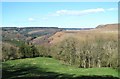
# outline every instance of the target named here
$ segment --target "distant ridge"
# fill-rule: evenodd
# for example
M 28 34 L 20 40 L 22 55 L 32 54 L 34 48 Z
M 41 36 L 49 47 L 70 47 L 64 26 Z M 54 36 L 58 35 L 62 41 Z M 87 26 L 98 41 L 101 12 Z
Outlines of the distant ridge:
M 106 30 L 114 30 L 112 31 L 118 30 L 118 24 L 107 24 L 105 25 L 99 25 L 95 28 L 97 29 Z
M 68 30 L 89 30 L 94 28 L 63 28 L 61 29 Z

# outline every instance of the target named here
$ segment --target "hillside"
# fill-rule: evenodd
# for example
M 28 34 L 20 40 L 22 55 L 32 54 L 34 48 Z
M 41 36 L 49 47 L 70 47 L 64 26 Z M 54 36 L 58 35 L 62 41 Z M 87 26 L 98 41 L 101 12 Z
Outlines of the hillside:
M 16 27 L 3 27 L 2 30 L 2 41 L 7 42 L 13 43 L 16 44 L 13 42 L 22 42 L 20 41 L 27 42 L 37 44 L 43 44 L 43 43 L 48 41 L 48 37 L 52 36 L 54 34 L 59 31 L 63 30 L 56 27 L 24 27 L 20 28 Z M 41 42 L 36 41 L 38 38 Z M 40 38 L 42 39 L 39 39 Z
M 84 30 L 74 30 L 76 29 L 70 30 L 65 30 L 57 28 L 37 28 L 39 27 L 33 28 L 4 28 L 2 31 L 4 32 L 2 36 L 3 36 L 2 56 L 3 70 L 3 79 L 118 79 L 115 77 L 118 77 L 118 72 L 116 71 L 119 66 L 118 59 L 118 35 L 117 28 L 116 28 L 112 30 L 113 26 L 114 25 L 109 25 L 111 26 L 100 26 L 94 29 Z
M 42 27 L 25 27 L 21 28 L 13 27 L 3 27 L 2 30 L 2 41 L 4 41 L 14 43 L 16 40 L 16 42 L 23 41 L 39 45 L 40 44 L 53 44 L 61 41 L 66 38 L 73 36 L 78 37 L 82 35 L 83 34 L 88 34 L 92 32 L 99 33 L 99 32 L 102 33 L 117 33 L 118 31 L 118 25 L 116 24 L 107 24 L 105 25 L 100 25 L 93 29 L 91 28 L 84 29 L 80 28 L 63 28 L 51 27 L 47 28 L 46 26 L 46 28 Z
M 49 38 L 51 44 L 55 44 L 62 41 L 62 40 L 66 39 L 70 37 L 74 37 L 80 39 L 85 39 L 83 37 L 87 36 L 88 35 L 92 37 L 93 34 L 93 37 L 95 33 L 96 35 L 99 34 L 97 35 L 102 34 L 112 34 L 117 35 L 118 33 L 118 24 L 108 24 L 106 25 L 100 25 L 93 29 L 86 30 L 88 29 L 84 30 L 69 30 L 58 32 L 52 36 L 50 37 Z
M 118 76 L 118 72 L 116 70 L 109 68 L 90 68 L 86 69 L 82 68 L 78 68 L 74 67 L 61 64 L 59 61 L 52 58 L 38 57 L 36 58 L 30 58 L 14 60 L 7 61 L 2 63 L 3 65 L 3 78 L 1 79 L 89 79 L 87 78 L 92 79 L 119 79 L 117 78 Z
M 114 31 L 118 30 L 118 24 L 108 24 L 104 25 L 100 25 L 95 28 L 98 30 L 107 30 Z

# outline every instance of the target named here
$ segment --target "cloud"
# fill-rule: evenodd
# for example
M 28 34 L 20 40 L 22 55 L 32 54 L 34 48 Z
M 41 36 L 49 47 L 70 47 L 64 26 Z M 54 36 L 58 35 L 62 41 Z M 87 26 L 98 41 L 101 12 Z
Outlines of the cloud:
M 119 10 L 117 9 L 119 8 L 110 8 L 106 10 L 110 11 Z
M 32 18 L 28 18 L 28 21 L 34 21 L 36 19 Z
M 102 8 L 95 8 L 97 9 L 93 9 L 81 10 L 82 11 L 76 10 L 61 10 L 55 12 L 57 13 L 53 14 L 59 16 L 62 15 L 82 15 L 95 13 L 99 12 L 103 12 L 106 11 Z
M 116 8 L 110 8 L 106 9 L 102 8 L 97 8 L 95 9 L 80 10 L 59 10 L 57 11 L 53 14 L 51 15 L 54 16 L 67 15 L 74 15 L 79 16 L 83 15 L 96 13 L 108 11 L 113 11 L 118 9 Z

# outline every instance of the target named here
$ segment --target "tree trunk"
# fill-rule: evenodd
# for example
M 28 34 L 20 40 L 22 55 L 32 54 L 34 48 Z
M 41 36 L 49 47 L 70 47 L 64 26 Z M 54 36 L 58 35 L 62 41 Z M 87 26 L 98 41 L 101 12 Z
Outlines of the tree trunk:
M 98 64 L 97 62 L 99 69 L 101 66 L 101 62 L 98 56 Z

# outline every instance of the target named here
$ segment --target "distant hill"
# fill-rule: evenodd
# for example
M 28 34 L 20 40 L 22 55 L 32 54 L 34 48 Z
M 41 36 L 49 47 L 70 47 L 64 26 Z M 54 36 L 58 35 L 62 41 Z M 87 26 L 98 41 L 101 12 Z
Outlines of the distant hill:
M 24 27 L 20 28 L 16 27 L 3 27 L 2 30 L 2 41 L 7 42 L 13 43 L 16 44 L 20 42 L 20 41 L 25 42 L 27 42 L 39 45 L 44 44 L 46 45 L 51 44 L 57 43 L 65 39 L 65 38 L 72 37 L 73 37 L 73 36 L 78 38 L 82 36 L 84 36 L 84 34 L 86 35 L 88 34 L 89 36 L 91 32 L 100 33 L 117 33 L 118 31 L 118 24 L 108 24 L 104 25 L 99 25 L 95 28 L 94 29 L 92 28 L 66 28 L 50 27 Z
M 107 24 L 105 25 L 99 25 L 95 28 L 97 29 L 102 30 L 107 30 L 114 31 L 118 30 L 118 24 Z
M 61 29 L 68 30 L 89 30 L 94 28 L 63 28 Z
M 92 28 L 83 29 L 79 28 L 74 28 L 76 29 L 72 28 L 64 28 L 64 31 L 58 32 L 53 35 L 54 36 L 49 37 L 49 41 L 51 41 L 48 43 L 53 44 L 57 44 L 57 43 L 62 41 L 67 38 L 72 37 L 78 38 L 79 39 L 83 39 L 83 37 L 87 35 L 92 36 L 94 34 L 98 34 L 99 36 L 99 33 L 110 34 L 116 34 L 117 36 L 118 30 L 118 24 L 108 24 L 104 25 L 99 25 L 95 28 L 94 29 Z
M 17 27 L 2 27 L 2 41 L 7 42 L 13 43 L 16 44 L 16 42 L 20 42 L 20 41 L 32 43 L 37 44 L 41 44 L 42 42 L 42 44 L 47 41 L 49 41 L 47 39 L 51 36 L 57 32 L 62 31 L 62 29 L 60 29 L 57 27 L 19 27 L 21 28 Z

